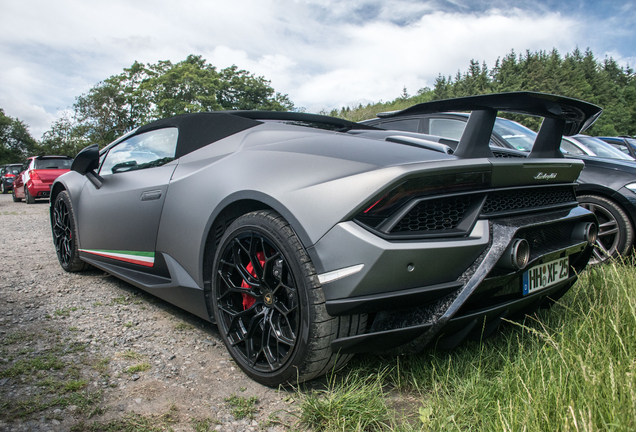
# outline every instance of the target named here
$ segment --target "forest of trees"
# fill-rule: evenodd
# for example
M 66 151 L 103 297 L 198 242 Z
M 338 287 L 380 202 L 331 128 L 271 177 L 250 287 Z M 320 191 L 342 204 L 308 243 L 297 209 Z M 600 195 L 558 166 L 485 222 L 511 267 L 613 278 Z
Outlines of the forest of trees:
M 84 147 L 93 143 L 103 146 L 132 129 L 153 120 L 184 113 L 219 110 L 294 110 L 294 105 L 287 95 L 275 92 L 269 81 L 234 66 L 218 70 L 200 56 L 190 55 L 187 59 L 176 64 L 166 61 L 146 65 L 136 62 L 120 74 L 112 76 L 98 83 L 86 93 L 78 96 L 70 111 L 53 123 L 40 142 L 32 138 L 25 123 L 6 115 L 0 107 L 0 164 L 21 162 L 30 154 L 56 154 L 73 156 Z M 630 67 L 622 67 L 612 58 L 597 60 L 589 49 L 582 53 L 578 48 L 562 57 L 555 48 L 552 52 L 540 51 L 516 55 L 514 51 L 497 60 L 493 68 L 489 69 L 486 64 L 471 59 L 467 72 L 458 71 L 455 77 L 438 75 L 433 88 L 424 87 L 411 97 L 405 88 L 400 96 L 393 101 L 348 107 L 321 113 L 356 121 L 372 118 L 379 112 L 402 109 L 415 104 L 433 100 L 490 93 L 526 90 L 563 95 L 595 103 L 604 109 L 603 115 L 586 133 L 592 135 L 636 135 L 636 76 Z M 536 130 L 541 120 L 525 116 L 505 115 Z
M 636 76 L 630 67 L 621 67 L 612 57 L 599 61 L 588 48 L 583 54 L 578 48 L 562 57 L 554 48 L 551 52 L 542 51 L 532 52 L 517 55 L 514 51 L 497 60 L 493 68 L 489 69 L 486 64 L 471 59 L 467 72 L 458 71 L 455 77 L 439 75 L 432 89 L 428 87 L 418 90 L 416 95 L 410 97 L 405 88 L 401 96 L 392 101 L 344 108 L 326 113 L 355 121 L 373 118 L 379 112 L 403 109 L 415 104 L 435 100 L 491 93 L 518 91 L 533 91 L 557 94 L 590 102 L 602 107 L 604 111 L 602 115 L 591 128 L 584 132 L 589 135 L 600 136 L 636 135 Z M 541 119 L 526 116 L 505 114 L 504 116 L 520 122 L 533 129 L 538 131 Z

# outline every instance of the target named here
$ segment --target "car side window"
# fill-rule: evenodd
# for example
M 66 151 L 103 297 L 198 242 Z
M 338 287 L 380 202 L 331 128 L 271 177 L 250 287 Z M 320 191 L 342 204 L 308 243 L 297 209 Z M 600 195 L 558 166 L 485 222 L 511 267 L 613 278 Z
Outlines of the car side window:
M 392 130 L 410 132 L 418 132 L 420 119 L 404 119 L 406 120 L 389 121 L 376 124 L 375 126 L 380 127 L 386 130 Z
M 575 145 L 564 139 L 562 139 L 560 148 L 562 152 L 574 155 L 585 155 L 585 152 Z
M 630 154 L 629 150 L 627 146 L 627 145 L 611 142 L 607 144 L 609 144 L 613 146 L 615 148 L 619 150 L 628 155 Z
M 456 140 L 460 140 L 461 137 L 466 126 L 466 122 L 460 120 L 448 119 L 436 119 L 432 118 L 429 122 L 429 134 L 439 136 Z
M 175 158 L 178 133 L 178 128 L 163 128 L 136 135 L 118 144 L 110 149 L 104 159 L 100 171 L 100 175 L 108 175 L 112 174 L 156 167 L 163 165 L 170 162 Z

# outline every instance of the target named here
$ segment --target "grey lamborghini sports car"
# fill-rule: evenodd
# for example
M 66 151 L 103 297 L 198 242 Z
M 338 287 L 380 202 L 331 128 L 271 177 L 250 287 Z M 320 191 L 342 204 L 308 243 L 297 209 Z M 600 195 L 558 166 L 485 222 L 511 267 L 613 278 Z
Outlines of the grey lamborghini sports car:
M 468 337 L 485 337 L 497 327 L 502 317 L 514 317 L 551 304 L 569 289 L 590 258 L 598 224 L 593 214 L 577 205 L 574 183 L 584 163 L 564 158 L 559 150 L 562 134 L 576 134 L 590 125 L 602 111 L 592 104 L 556 96 L 525 92 L 474 97 L 416 105 L 392 116 L 456 109 L 472 111 L 467 127 L 454 153 L 441 139 L 424 140 L 423 135 L 382 130 L 330 117 L 298 113 L 243 111 L 188 114 L 156 121 L 136 129 L 99 151 L 97 146 L 86 147 L 75 158 L 70 172 L 58 178 L 52 186 L 50 211 L 53 236 L 59 262 L 66 271 L 81 271 L 91 264 L 215 324 L 237 364 L 254 380 L 270 386 L 311 379 L 347 362 L 354 352 L 418 352 L 428 345 L 451 347 Z M 488 144 L 498 109 L 546 117 L 529 158 L 495 158 Z

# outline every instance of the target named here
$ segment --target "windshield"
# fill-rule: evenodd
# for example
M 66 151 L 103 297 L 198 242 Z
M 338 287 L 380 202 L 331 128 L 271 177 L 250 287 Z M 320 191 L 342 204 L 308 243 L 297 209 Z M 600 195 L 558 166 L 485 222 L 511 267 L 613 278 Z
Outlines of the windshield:
M 497 133 L 514 148 L 521 151 L 531 151 L 537 134 L 530 129 L 520 124 L 510 120 L 502 118 L 497 118 L 494 126 L 493 131 Z
M 585 146 L 593 152 L 596 156 L 606 158 L 623 160 L 634 161 L 634 158 L 628 155 L 603 141 L 599 139 L 594 137 L 584 136 L 575 136 L 574 138 Z
M 45 158 L 43 159 L 36 159 L 34 169 L 70 169 L 73 159 L 61 159 Z

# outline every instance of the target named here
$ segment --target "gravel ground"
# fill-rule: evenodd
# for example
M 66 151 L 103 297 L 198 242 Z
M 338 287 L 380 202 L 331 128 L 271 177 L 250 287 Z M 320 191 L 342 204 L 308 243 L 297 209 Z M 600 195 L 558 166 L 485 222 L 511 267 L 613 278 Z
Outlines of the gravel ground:
M 64 272 L 58 264 L 51 237 L 48 215 L 48 201 L 39 201 L 33 205 L 12 202 L 11 195 L 0 195 L 0 263 L 2 267 L 0 282 L 0 430 L 15 431 L 121 430 L 130 425 L 145 425 L 163 430 L 283 431 L 294 423 L 292 393 L 260 386 L 242 373 L 227 353 L 216 327 L 99 270 L 72 274 Z

